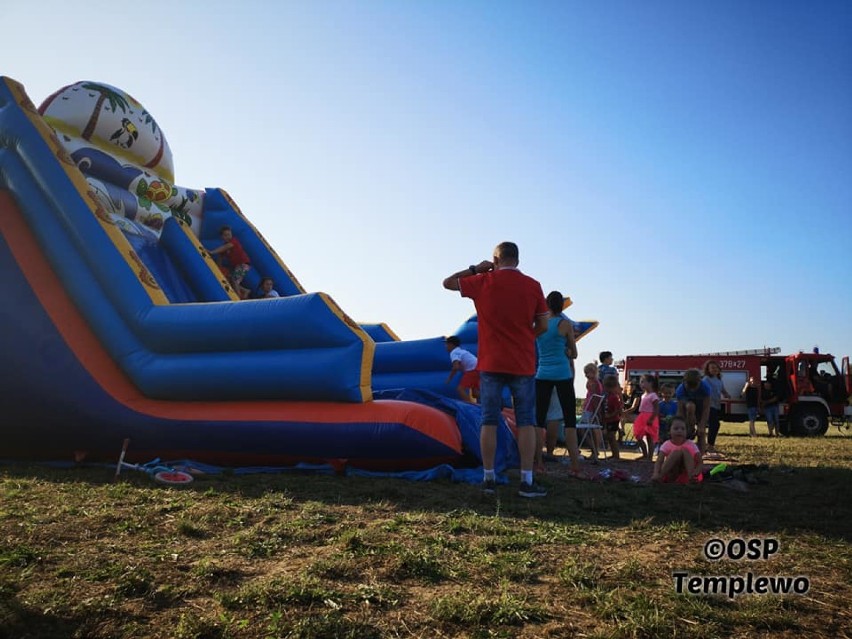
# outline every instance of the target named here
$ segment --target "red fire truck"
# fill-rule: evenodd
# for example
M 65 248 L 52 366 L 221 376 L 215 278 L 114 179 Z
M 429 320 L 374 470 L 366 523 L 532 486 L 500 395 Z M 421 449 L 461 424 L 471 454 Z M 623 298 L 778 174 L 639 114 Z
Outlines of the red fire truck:
M 683 373 L 690 368 L 702 369 L 706 360 L 713 359 L 719 363 L 724 386 L 731 398 L 722 400 L 723 421 L 744 421 L 748 416 L 742 390 L 749 377 L 753 376 L 757 380 L 772 380 L 781 393 L 780 414 L 780 428 L 782 433 L 806 436 L 824 435 L 830 424 L 837 425 L 841 432 L 848 432 L 852 424 L 852 375 L 848 357 L 844 357 L 839 369 L 832 355 L 800 352 L 792 355 L 780 355 L 780 348 L 760 349 L 687 355 L 628 356 L 619 366 L 624 375 L 624 379 L 636 382 L 642 374 L 654 374 L 661 384 L 668 383 L 676 387 L 682 380 Z

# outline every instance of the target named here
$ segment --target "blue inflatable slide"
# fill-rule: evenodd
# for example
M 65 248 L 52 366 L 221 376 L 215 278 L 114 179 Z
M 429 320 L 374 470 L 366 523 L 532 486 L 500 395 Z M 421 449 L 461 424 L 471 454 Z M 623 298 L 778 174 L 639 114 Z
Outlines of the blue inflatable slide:
M 3 352 L 0 435 L 4 458 L 115 460 L 125 437 L 133 441 L 127 458 L 142 461 L 157 457 L 233 466 L 280 466 L 306 462 L 384 471 L 412 470 L 462 462 L 468 452 L 454 407 L 455 388 L 445 383 L 449 365 L 443 337 L 403 342 L 385 325 L 358 325 L 327 294 L 306 292 L 283 262 L 225 192 L 219 189 L 196 190 L 175 186 L 168 142 L 150 114 L 131 96 L 106 84 L 79 82 L 59 90 L 36 109 L 21 85 L 6 77 L 0 78 L 0 277 L 5 295 L 0 348 Z M 261 275 L 272 278 L 278 297 L 240 301 L 231 281 L 212 255 L 223 226 L 230 227 L 252 262 L 242 285 L 257 290 Z M 476 351 L 476 325 L 473 317 L 457 332 L 467 349 Z M 407 399 L 391 399 L 404 389 L 419 389 Z M 580 333 L 594 329 L 596 322 L 585 322 Z

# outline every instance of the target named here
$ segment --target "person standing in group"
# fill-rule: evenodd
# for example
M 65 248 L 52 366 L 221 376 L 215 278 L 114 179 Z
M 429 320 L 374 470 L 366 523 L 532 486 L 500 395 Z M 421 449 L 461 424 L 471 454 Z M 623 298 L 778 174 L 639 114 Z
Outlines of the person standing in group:
M 701 378 L 701 372 L 696 368 L 685 370 L 682 383 L 676 388 L 675 395 L 678 405 L 678 416 L 685 418 L 687 426 L 687 438 L 692 439 L 697 433 L 699 450 L 703 453 L 706 449 L 706 430 L 709 418 L 711 389 L 707 382 Z
M 708 384 L 711 390 L 710 401 L 710 408 L 708 418 L 707 444 L 708 442 L 707 453 L 715 453 L 715 443 L 720 428 L 722 408 L 721 401 L 722 397 L 730 399 L 730 395 L 724 387 L 720 365 L 716 360 L 709 360 L 704 364 L 703 377 L 704 381 Z
M 749 376 L 748 380 L 741 391 L 745 399 L 748 414 L 749 424 L 749 437 L 756 437 L 756 432 L 755 423 L 759 412 L 760 394 L 760 386 L 753 376 Z
M 606 396 L 602 382 L 598 377 L 598 367 L 593 363 L 587 363 L 583 369 L 586 379 L 586 393 L 582 409 L 581 421 L 586 424 L 591 424 L 596 409 L 597 410 L 596 425 L 601 425 L 601 428 L 592 428 L 591 439 L 591 464 L 598 464 L 599 451 L 603 449 L 603 440 L 601 432 L 603 416 L 605 411 L 603 406 L 594 406 L 594 395 L 604 398 L 598 401 L 603 402 Z
M 618 439 L 620 443 L 626 435 L 626 425 L 634 423 L 639 410 L 642 393 L 639 382 L 628 378 L 625 382 L 622 394 L 623 408 L 621 421 L 619 426 Z
M 659 403 L 660 430 L 659 435 L 659 441 L 663 442 L 669 439 L 669 428 L 674 417 L 677 413 L 677 402 L 673 399 L 674 389 L 670 384 L 663 384 L 660 388 L 660 395 L 661 399 Z
M 640 378 L 640 387 L 643 392 L 637 414 L 634 423 L 634 434 L 642 454 L 641 458 L 652 462 L 655 446 L 659 440 L 659 397 L 657 393 L 658 381 L 654 375 L 646 374 Z
M 768 378 L 763 382 L 763 386 L 760 399 L 763 412 L 767 423 L 769 437 L 780 436 L 779 419 L 779 404 L 780 396 L 772 379 Z
M 613 375 L 608 375 L 603 382 L 605 394 L 603 412 L 603 435 L 607 442 L 610 448 L 611 458 L 616 460 L 620 458 L 619 445 L 617 437 L 619 431 L 623 407 L 618 378 Z
M 556 391 L 562 411 L 563 420 L 565 425 L 565 437 L 571 463 L 569 474 L 576 477 L 581 477 L 576 426 L 576 399 L 574 387 L 574 376 L 572 362 L 577 356 L 573 323 L 562 316 L 564 297 L 559 291 L 553 291 L 545 298 L 550 313 L 548 317 L 546 330 L 536 338 L 539 356 L 538 366 L 535 379 L 536 423 L 539 429 L 545 430 L 548 409 L 552 392 Z
M 618 370 L 613 364 L 613 354 L 609 351 L 601 351 L 599 354 L 598 377 L 599 381 L 603 382 L 606 377 L 613 374 L 617 379 L 618 375 Z
M 547 491 L 533 480 L 533 465 L 537 440 L 535 424 L 535 383 L 536 361 L 535 337 L 547 330 L 548 308 L 539 282 L 518 270 L 519 250 L 514 242 L 502 242 L 495 247 L 492 261 L 485 260 L 444 278 L 443 286 L 473 300 L 478 315 L 478 368 L 480 372 L 480 402 L 482 409 L 482 423 L 480 441 L 484 472 L 483 492 L 493 494 L 496 487 L 495 463 L 498 427 L 502 405 L 502 391 L 506 386 L 511 390 L 514 406 L 521 465 L 521 483 L 518 493 L 522 498 L 546 497 Z
M 474 404 L 478 396 L 479 384 L 479 375 L 477 369 L 477 357 L 467 350 L 462 348 L 460 340 L 457 336 L 448 336 L 445 341 L 445 345 L 450 357 L 451 367 L 446 383 L 450 383 L 452 379 L 459 371 L 463 373 L 457 389 L 460 399 Z

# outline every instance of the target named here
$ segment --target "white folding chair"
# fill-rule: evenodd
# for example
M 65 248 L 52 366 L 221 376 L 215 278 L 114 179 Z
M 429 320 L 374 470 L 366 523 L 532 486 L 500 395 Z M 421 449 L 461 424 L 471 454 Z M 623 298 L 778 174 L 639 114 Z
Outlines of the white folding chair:
M 582 432 L 578 439 L 578 448 L 582 447 L 589 436 L 591 436 L 591 447 L 594 452 L 597 447 L 594 435 L 595 431 L 602 432 L 602 415 L 605 396 L 601 394 L 594 394 L 589 398 L 586 409 L 581 416 L 576 425 L 578 433 Z M 603 444 L 600 451 L 606 459 L 606 448 Z

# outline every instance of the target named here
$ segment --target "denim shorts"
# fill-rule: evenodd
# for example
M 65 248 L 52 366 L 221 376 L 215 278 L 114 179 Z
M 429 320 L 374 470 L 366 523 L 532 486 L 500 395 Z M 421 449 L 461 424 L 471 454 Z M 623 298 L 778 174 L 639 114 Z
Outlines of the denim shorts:
M 515 414 L 515 422 L 518 427 L 535 425 L 535 377 L 496 373 L 480 372 L 480 403 L 482 410 L 482 424 L 494 426 L 499 424 L 501 412 L 503 407 L 502 392 L 504 387 L 508 387 L 512 395 Z
M 779 409 L 777 404 L 773 404 L 764 407 L 764 413 L 767 423 L 778 424 L 779 420 Z
M 758 411 L 758 407 L 749 407 L 747 408 L 748 414 L 748 418 L 750 421 L 754 421 L 757 419 L 759 410 Z

